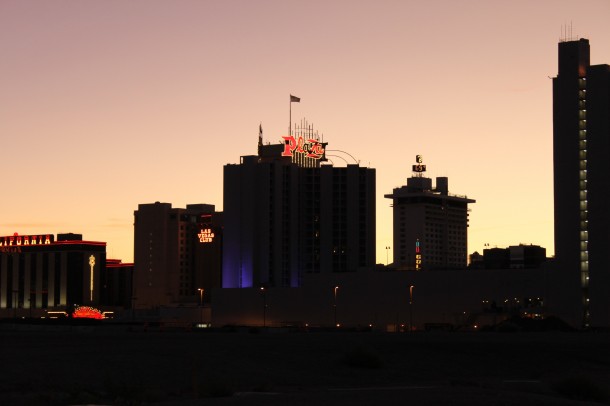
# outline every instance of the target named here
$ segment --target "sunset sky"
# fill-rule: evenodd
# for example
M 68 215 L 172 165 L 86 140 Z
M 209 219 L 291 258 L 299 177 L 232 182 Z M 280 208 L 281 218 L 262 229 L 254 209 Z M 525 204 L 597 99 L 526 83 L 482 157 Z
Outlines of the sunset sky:
M 392 246 L 391 207 L 384 195 L 407 182 L 416 154 L 422 154 L 430 177 L 449 176 L 449 192 L 477 199 L 470 214 L 469 253 L 482 250 L 485 243 L 501 247 L 522 243 L 543 245 L 553 255 L 552 116 L 552 77 L 557 74 L 557 45 L 564 27 L 571 24 L 572 37 L 590 39 L 592 64 L 610 64 L 610 0 L 547 0 L 317 1 L 226 1 L 0 0 L 0 115 L 1 165 L 0 235 L 81 232 L 86 240 L 108 242 L 108 257 L 133 261 L 133 213 L 139 203 L 168 202 L 179 208 L 191 203 L 210 203 L 223 210 L 222 165 L 239 162 L 240 155 L 255 155 L 259 124 L 263 123 L 264 141 L 277 142 L 288 132 L 290 93 L 302 99 L 292 105 L 293 122 L 304 117 L 323 133 L 329 149 L 346 151 L 364 165 L 377 169 L 377 263 L 386 263 L 386 246 Z M 331 158 L 336 166 L 346 165 L 342 158 Z

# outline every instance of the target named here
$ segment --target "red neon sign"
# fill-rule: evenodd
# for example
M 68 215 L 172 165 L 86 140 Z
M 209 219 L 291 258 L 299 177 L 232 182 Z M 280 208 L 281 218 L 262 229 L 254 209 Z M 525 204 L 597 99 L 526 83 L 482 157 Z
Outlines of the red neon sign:
M 72 316 L 74 318 L 100 319 L 101 319 L 105 318 L 101 311 L 95 308 L 87 306 L 81 306 L 76 308 Z
M 22 246 L 29 245 L 47 245 L 53 243 L 53 237 L 50 235 L 35 235 L 21 236 L 16 233 L 13 234 L 15 235 L 11 236 L 0 237 L 0 247 Z
M 326 145 L 314 139 L 306 139 L 301 136 L 295 137 L 291 135 L 288 136 L 283 136 L 284 141 L 284 151 L 282 152 L 282 156 L 291 156 L 295 153 L 305 154 L 306 157 L 316 159 L 321 159 L 324 155 Z

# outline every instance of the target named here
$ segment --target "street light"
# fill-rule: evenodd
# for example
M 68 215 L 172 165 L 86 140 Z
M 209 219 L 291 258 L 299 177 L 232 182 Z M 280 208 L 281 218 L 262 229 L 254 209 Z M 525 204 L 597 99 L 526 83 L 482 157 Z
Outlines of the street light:
M 260 288 L 263 298 L 263 327 L 266 327 L 266 310 L 267 306 L 266 299 L 266 290 L 264 286 L 261 286 Z
M 413 311 L 412 307 L 413 303 L 413 291 L 414 285 L 410 285 L 409 288 L 409 297 L 410 317 L 410 322 L 409 331 L 412 332 L 413 320 Z
M 205 289 L 201 288 L 196 289 L 199 291 L 200 295 L 200 305 L 202 308 L 203 304 L 203 300 L 204 290 Z
M 387 246 L 385 247 L 386 251 L 386 266 L 388 266 L 389 261 L 388 257 L 388 253 L 390 249 L 390 246 Z
M 335 286 L 334 289 L 334 323 L 336 327 L 338 327 L 337 318 L 337 292 L 339 288 L 339 286 Z
M 204 290 L 205 289 L 201 288 L 196 289 L 199 291 L 200 295 L 200 323 L 204 322 L 203 321 L 203 300 Z

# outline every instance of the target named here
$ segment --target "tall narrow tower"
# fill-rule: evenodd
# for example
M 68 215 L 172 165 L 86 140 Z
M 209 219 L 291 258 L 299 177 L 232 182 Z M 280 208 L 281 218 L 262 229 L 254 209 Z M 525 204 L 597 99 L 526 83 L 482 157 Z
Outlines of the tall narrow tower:
M 586 329 L 592 325 L 610 325 L 610 213 L 607 207 L 610 202 L 610 65 L 590 65 L 590 47 L 587 39 L 559 42 L 558 76 L 553 79 L 553 128 L 555 247 L 557 270 L 553 283 L 552 307 L 572 324 Z

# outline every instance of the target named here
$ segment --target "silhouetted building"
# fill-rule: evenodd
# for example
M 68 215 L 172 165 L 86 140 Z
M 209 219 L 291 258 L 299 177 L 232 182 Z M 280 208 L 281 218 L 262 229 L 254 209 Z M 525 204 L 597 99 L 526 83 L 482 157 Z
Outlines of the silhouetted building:
M 0 237 L 0 309 L 5 317 L 18 316 L 42 316 L 44 311 L 71 311 L 74 305 L 82 305 L 93 306 L 108 305 L 104 300 L 105 288 L 102 282 L 106 276 L 106 242 L 83 241 L 81 234 L 58 234 L 56 240 L 52 234 L 22 235 L 15 234 L 11 236 Z
M 469 255 L 469 265 L 468 263 L 469 268 L 474 269 L 483 269 L 484 267 L 484 259 L 482 254 L 481 254 L 477 251 L 475 251 L 475 252 Z
M 200 289 L 204 289 L 203 302 L 208 301 L 212 288 L 220 286 L 222 241 L 222 214 L 215 212 L 215 205 L 201 204 L 187 205 L 186 209 L 182 208 L 172 208 L 172 204 L 156 202 L 152 204 L 140 204 L 134 214 L 134 260 L 135 264 L 134 279 L 134 302 L 136 308 L 150 308 L 188 303 L 199 303 L 202 297 Z
M 128 309 L 132 307 L 133 277 L 134 263 L 124 263 L 120 260 L 116 259 L 107 259 L 106 264 L 106 271 L 102 278 L 102 303 L 112 306 L 116 306 Z
M 528 244 L 530 245 L 521 244 L 508 247 L 509 255 L 509 267 L 512 269 L 521 269 L 538 268 L 547 260 L 545 248 L 536 245 Z
M 362 267 L 372 267 L 375 263 L 375 170 L 355 165 L 340 167 L 319 164 L 325 160 L 325 145 L 319 141 L 316 134 L 305 131 L 301 134 L 284 137 L 285 144 L 262 145 L 262 133 L 259 137 L 258 155 L 242 156 L 238 165 L 230 164 L 224 166 L 224 208 L 225 218 L 223 262 L 223 288 L 240 288 L 264 286 L 287 287 L 300 287 L 302 274 L 309 273 L 353 272 Z
M 501 248 L 493 247 L 495 248 L 484 249 L 483 258 L 483 269 L 510 269 L 510 252 L 508 248 Z
M 519 244 L 521 245 L 511 246 L 507 248 L 500 248 L 496 247 L 492 248 L 484 249 L 482 258 L 475 264 L 471 264 L 471 268 L 478 269 L 527 269 L 538 268 L 547 260 L 546 255 L 546 249 L 536 245 L 529 245 Z M 474 254 L 470 256 L 473 258 Z
M 426 169 L 418 155 L 417 164 L 413 165 L 414 175 L 406 180 L 408 185 L 393 189 L 393 193 L 384 196 L 392 200 L 393 212 L 393 267 L 400 270 L 462 269 L 467 267 L 467 248 L 468 204 L 476 201 L 463 196 L 453 195 L 448 192 L 448 177 L 436 177 L 436 189 L 432 185 L 432 179 L 422 176 Z
M 559 43 L 558 74 L 553 80 L 554 213 L 555 219 L 555 250 L 558 273 L 555 278 L 556 294 L 554 304 L 560 313 L 572 323 L 585 327 L 610 324 L 610 219 L 610 132 L 610 65 L 590 65 L 590 50 L 588 39 L 563 41 Z

